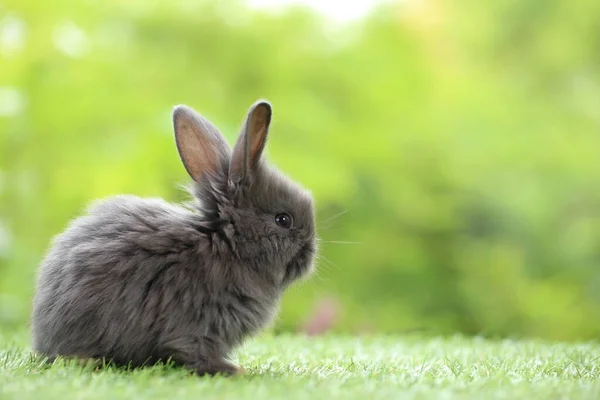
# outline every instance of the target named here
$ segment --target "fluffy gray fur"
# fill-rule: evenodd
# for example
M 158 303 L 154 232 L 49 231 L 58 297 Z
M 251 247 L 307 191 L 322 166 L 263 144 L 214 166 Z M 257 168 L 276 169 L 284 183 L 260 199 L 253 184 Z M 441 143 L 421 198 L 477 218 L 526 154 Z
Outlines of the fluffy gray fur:
M 32 315 L 33 350 L 53 360 L 58 356 L 108 360 L 118 365 L 142 366 L 170 360 L 200 374 L 233 374 L 242 370 L 228 360 L 231 350 L 272 321 L 284 290 L 293 282 L 311 273 L 316 249 L 313 200 L 310 194 L 264 161 L 262 155 L 271 118 L 271 107 L 267 101 L 258 101 L 251 108 L 232 152 L 224 138 L 210 122 L 185 105 L 174 108 L 173 119 L 177 147 L 184 165 L 193 179 L 191 193 L 196 200 L 193 206 L 174 205 L 159 199 L 145 199 L 129 195 L 122 195 L 94 203 L 84 215 L 72 221 L 64 232 L 56 236 L 40 267 Z M 275 216 L 286 213 L 292 217 L 292 227 L 286 228 L 276 223 Z

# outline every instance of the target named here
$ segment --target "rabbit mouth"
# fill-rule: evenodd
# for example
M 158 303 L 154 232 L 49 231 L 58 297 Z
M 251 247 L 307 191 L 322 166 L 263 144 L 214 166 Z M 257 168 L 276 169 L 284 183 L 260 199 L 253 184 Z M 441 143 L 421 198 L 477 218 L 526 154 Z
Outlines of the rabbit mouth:
M 300 278 L 305 275 L 309 272 L 313 263 L 312 261 L 314 256 L 315 248 L 313 244 L 309 242 L 302 246 L 286 267 L 286 271 L 284 279 L 284 283 L 289 283 Z

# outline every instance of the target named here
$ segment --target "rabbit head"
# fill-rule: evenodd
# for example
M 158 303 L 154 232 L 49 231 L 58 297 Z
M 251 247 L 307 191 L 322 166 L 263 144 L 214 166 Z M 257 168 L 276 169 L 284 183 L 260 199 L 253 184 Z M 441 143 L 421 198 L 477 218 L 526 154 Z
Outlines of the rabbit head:
M 177 149 L 186 170 L 193 180 L 191 191 L 197 201 L 197 210 L 220 234 L 232 256 L 247 268 L 251 268 L 282 289 L 312 271 L 316 247 L 314 206 L 311 194 L 267 162 L 263 154 L 268 137 L 272 114 L 271 105 L 266 101 L 258 101 L 250 107 L 234 147 L 230 148 L 225 138 L 211 122 L 188 106 L 176 106 L 173 112 L 173 120 Z

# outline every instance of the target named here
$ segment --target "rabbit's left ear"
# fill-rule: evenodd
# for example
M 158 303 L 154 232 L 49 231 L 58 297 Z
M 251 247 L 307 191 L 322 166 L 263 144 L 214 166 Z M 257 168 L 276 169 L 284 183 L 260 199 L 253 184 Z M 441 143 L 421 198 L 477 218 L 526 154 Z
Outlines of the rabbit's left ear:
M 266 144 L 272 113 L 272 109 L 270 103 L 264 100 L 259 100 L 252 105 L 249 111 L 239 136 L 233 149 L 233 153 L 230 161 L 229 176 L 230 180 L 237 183 L 243 180 L 256 166 L 260 159 Z
M 174 108 L 173 113 L 173 123 L 177 148 L 184 166 L 191 177 L 198 182 L 208 175 L 212 174 L 222 169 L 223 165 L 226 166 L 229 159 L 230 150 L 225 138 L 212 123 L 189 107 L 181 105 Z

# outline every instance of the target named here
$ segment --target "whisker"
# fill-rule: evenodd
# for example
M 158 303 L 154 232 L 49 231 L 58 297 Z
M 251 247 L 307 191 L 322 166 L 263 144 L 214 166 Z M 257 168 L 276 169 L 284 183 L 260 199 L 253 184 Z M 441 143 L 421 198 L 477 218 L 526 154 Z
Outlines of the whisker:
M 318 267 L 316 268 L 314 272 L 315 278 L 320 282 L 327 282 L 331 280 L 332 279 L 332 275 L 334 271 L 334 267 L 331 265 L 324 263 L 319 263 Z
M 319 226 L 317 230 L 317 233 L 322 233 L 320 232 L 325 231 L 333 227 L 333 225 L 329 225 L 327 226 Z
M 329 241 L 322 240 L 318 241 L 321 243 L 325 243 L 342 244 L 364 244 L 364 242 L 343 241 Z
M 322 255 L 318 257 L 317 260 L 322 262 L 328 265 L 332 266 L 336 266 L 333 262 L 324 256 L 323 257 Z
M 334 269 L 338 269 L 337 265 L 330 260 L 324 257 L 325 256 L 321 256 L 316 259 L 317 263 L 317 264 L 320 268 L 317 269 L 321 270 L 325 270 L 329 272 L 330 272 Z
M 330 217 L 323 221 L 322 220 L 322 224 L 325 224 L 335 219 L 336 218 L 340 217 L 341 215 L 345 214 L 350 211 L 350 209 L 346 209 Z

